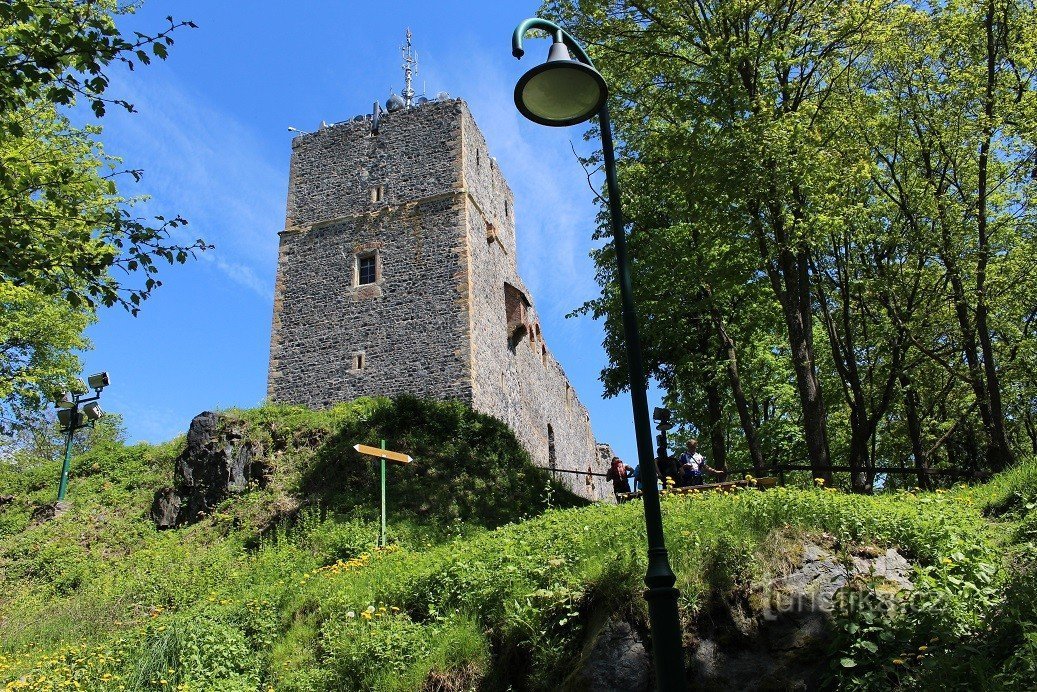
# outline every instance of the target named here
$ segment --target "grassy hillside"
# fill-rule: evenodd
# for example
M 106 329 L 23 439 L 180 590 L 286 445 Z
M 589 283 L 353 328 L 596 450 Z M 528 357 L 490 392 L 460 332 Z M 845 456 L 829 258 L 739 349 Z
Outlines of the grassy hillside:
M 0 487 L 18 500 L 0 515 L 0 683 L 11 689 L 413 690 L 556 689 L 571 675 L 593 629 L 608 615 L 643 626 L 646 618 L 640 582 L 645 567 L 640 503 L 544 509 L 561 501 L 577 504 L 531 465 L 504 427 L 456 406 L 408 400 L 363 400 L 319 414 L 290 407 L 241 412 L 274 471 L 272 483 L 228 501 L 200 523 L 173 531 L 156 532 L 147 515 L 154 489 L 170 482 L 172 463 L 183 441 L 157 447 L 109 445 L 75 459 L 70 512 L 48 523 L 30 525 L 30 506 L 50 499 L 57 470 L 53 463 L 0 472 Z M 861 498 L 818 487 L 665 498 L 665 523 L 688 636 L 712 602 L 751 595 L 786 564 L 804 536 L 818 537 L 846 552 L 860 545 L 896 546 L 917 565 L 913 606 L 891 615 L 840 615 L 827 674 L 833 687 L 872 688 L 966 685 L 978 689 L 1032 688 L 1037 682 L 1037 594 L 1032 573 L 1037 537 L 1037 464 L 1028 463 L 982 487 Z M 345 451 L 354 442 L 376 443 L 382 436 L 427 462 L 422 476 L 399 477 L 390 548 L 374 548 L 373 473 Z

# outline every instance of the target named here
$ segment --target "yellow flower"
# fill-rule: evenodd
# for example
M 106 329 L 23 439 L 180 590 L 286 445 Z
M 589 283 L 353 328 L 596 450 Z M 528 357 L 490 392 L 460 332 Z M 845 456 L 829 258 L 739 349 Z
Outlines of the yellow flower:
M 814 478 L 814 482 L 819 486 L 823 486 L 825 484 L 825 480 L 826 479 L 818 477 L 820 478 Z
M 904 664 L 904 660 L 899 658 L 896 658 L 892 660 L 893 665 L 899 666 Z
M 928 650 L 928 646 L 924 645 L 921 646 L 917 648 L 920 652 L 924 652 Z

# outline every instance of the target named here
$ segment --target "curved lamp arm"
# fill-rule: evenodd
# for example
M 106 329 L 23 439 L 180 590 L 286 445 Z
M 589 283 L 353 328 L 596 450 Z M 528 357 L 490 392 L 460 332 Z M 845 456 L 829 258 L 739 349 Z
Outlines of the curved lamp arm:
M 547 32 L 553 36 L 556 42 L 564 42 L 576 56 L 579 61 L 595 69 L 593 62 L 575 38 L 564 29 L 549 20 L 534 17 L 522 21 L 514 31 L 512 39 L 512 53 L 517 59 L 521 59 L 525 52 L 522 46 L 524 36 L 529 30 L 539 29 Z

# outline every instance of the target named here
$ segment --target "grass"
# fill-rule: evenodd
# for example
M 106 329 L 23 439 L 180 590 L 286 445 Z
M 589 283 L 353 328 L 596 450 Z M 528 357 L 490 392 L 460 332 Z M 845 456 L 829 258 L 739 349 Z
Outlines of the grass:
M 48 497 L 52 464 L 0 474 L 19 500 L 0 517 L 0 684 L 15 689 L 109 689 L 274 690 L 556 689 L 571 675 L 593 632 L 610 616 L 643 626 L 647 616 L 640 590 L 645 567 L 643 518 L 640 503 L 544 509 L 545 484 L 504 429 L 451 405 L 366 400 L 320 413 L 285 407 L 240 412 L 276 470 L 272 484 L 227 502 L 196 526 L 158 533 L 146 517 L 153 491 L 167 482 L 180 442 L 158 447 L 110 445 L 76 459 L 69 514 L 36 527 L 27 521 L 32 504 Z M 916 581 L 923 604 L 940 605 L 868 626 L 839 616 L 831 660 L 854 662 L 831 670 L 833 688 L 929 687 L 939 684 L 991 689 L 1034 686 L 1037 643 L 1031 556 L 1037 529 L 1026 505 L 1037 492 L 1037 464 L 1030 462 L 983 486 L 930 493 L 899 492 L 867 498 L 819 488 L 752 491 L 664 498 L 664 519 L 684 624 L 689 630 L 716 598 L 748 594 L 785 567 L 804 536 L 819 536 L 846 549 L 856 545 L 895 546 L 916 564 Z M 363 429 L 370 441 L 400 438 L 414 456 L 445 450 L 435 461 L 444 475 L 464 479 L 456 484 L 420 477 L 405 480 L 388 550 L 375 549 L 376 516 L 358 497 L 371 490 L 361 475 L 336 489 L 311 483 L 349 468 L 342 448 Z M 493 460 L 501 488 L 487 480 L 485 459 Z M 429 422 L 419 429 L 404 425 L 419 413 Z M 425 483 L 433 483 L 435 506 L 430 506 Z M 278 515 L 269 505 L 295 508 Z M 928 646 L 905 661 L 901 654 Z

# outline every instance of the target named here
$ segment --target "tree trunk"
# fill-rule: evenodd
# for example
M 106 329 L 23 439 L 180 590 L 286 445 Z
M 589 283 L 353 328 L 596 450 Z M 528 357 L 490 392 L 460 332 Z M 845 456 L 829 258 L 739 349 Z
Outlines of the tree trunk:
M 918 412 L 918 396 L 906 371 L 902 371 L 899 375 L 899 381 L 903 394 L 908 431 L 914 464 L 918 472 L 918 487 L 931 491 L 933 485 L 928 462 L 922 442 L 922 433 L 920 420 Z
M 712 314 L 714 322 L 721 344 L 721 356 L 726 362 L 729 382 L 741 425 L 752 463 L 754 476 L 762 476 L 765 472 L 765 465 L 758 434 L 749 407 L 748 401 L 742 386 L 738 366 L 736 345 L 728 333 L 718 310 L 714 307 Z
M 976 327 L 982 351 L 983 365 L 986 382 L 986 398 L 989 408 L 988 445 L 986 451 L 986 460 L 992 471 L 1001 471 L 1013 462 L 1013 456 L 1005 428 L 999 375 L 995 366 L 995 357 L 988 327 L 985 283 L 987 266 L 991 251 L 990 247 L 988 221 L 989 167 L 990 149 L 994 134 L 993 128 L 997 62 L 1000 42 L 995 35 L 995 3 L 988 0 L 984 23 L 987 51 L 987 63 L 984 105 L 984 138 L 981 143 L 979 153 L 977 189 L 977 227 L 979 247 L 976 277 Z

